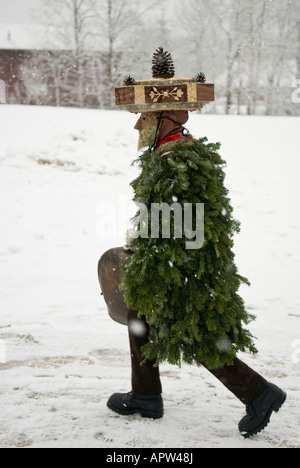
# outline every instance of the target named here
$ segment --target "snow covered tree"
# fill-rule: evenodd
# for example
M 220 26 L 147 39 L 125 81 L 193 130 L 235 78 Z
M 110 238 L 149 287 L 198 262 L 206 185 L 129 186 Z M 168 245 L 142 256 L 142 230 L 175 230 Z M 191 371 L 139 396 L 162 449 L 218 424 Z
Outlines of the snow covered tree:
M 174 57 L 178 63 L 177 68 L 182 69 L 182 73 L 186 73 L 195 74 L 201 72 L 205 72 L 208 82 L 221 83 L 218 79 L 222 71 L 222 65 L 219 60 L 222 55 L 221 47 L 216 47 L 216 33 L 217 25 L 216 16 L 212 13 L 208 3 L 204 0 L 189 0 L 179 5 L 176 16 L 177 18 L 177 28 L 175 24 L 170 32 L 174 32 L 172 37 L 179 50 L 174 52 Z M 188 53 L 182 54 L 182 43 L 187 48 Z M 209 107 L 214 109 L 214 102 Z
M 145 2 L 139 2 L 136 0 L 97 0 L 97 17 L 101 25 L 98 35 L 99 47 L 107 53 L 108 69 L 108 101 L 111 107 L 114 105 L 114 89 L 120 79 L 121 75 L 122 65 L 117 67 L 121 60 L 128 65 L 138 60 L 138 50 L 136 46 L 136 36 L 142 33 L 142 29 L 144 22 L 144 17 L 147 12 L 151 12 L 158 3 L 157 0 Z M 126 48 L 131 43 L 131 46 Z
M 268 27 L 264 39 L 267 45 L 264 57 L 265 61 L 265 74 L 267 92 L 266 95 L 266 115 L 271 115 L 282 114 L 286 112 L 286 107 L 287 103 L 283 94 L 282 90 L 284 86 L 290 89 L 292 78 L 291 69 L 287 76 L 286 70 L 290 69 L 293 58 L 293 49 L 296 42 L 296 36 L 291 34 L 291 28 L 296 25 L 293 20 L 293 3 L 289 0 L 275 0 L 270 3 L 268 14 Z M 289 90 L 287 98 L 288 104 L 290 107 L 291 99 L 291 91 Z
M 85 86 L 84 77 L 84 62 L 86 58 L 87 51 L 92 49 L 95 36 L 96 25 L 95 20 L 95 0 L 54 0 L 51 2 L 46 2 L 42 0 L 38 12 L 39 22 L 43 25 L 43 29 L 46 33 L 44 40 L 44 47 L 49 50 L 58 50 L 62 51 L 59 57 L 53 57 L 54 75 L 56 82 L 56 93 L 58 93 L 58 88 L 63 86 L 65 81 L 69 87 L 70 80 L 64 80 L 65 76 L 59 70 L 61 64 L 66 67 L 66 74 L 73 73 L 73 79 L 73 105 L 84 107 Z M 70 51 L 72 50 L 73 56 L 70 64 Z M 66 60 L 62 59 L 64 50 Z M 58 103 L 60 97 L 56 96 Z M 65 64 L 69 61 L 68 65 Z
M 62 87 L 70 95 L 73 105 L 84 106 L 89 88 L 100 94 L 101 107 L 114 107 L 114 88 L 129 73 L 139 78 L 149 69 L 148 57 L 160 44 L 172 51 L 180 76 L 205 72 L 209 81 L 216 83 L 216 102 L 208 107 L 208 111 L 221 110 L 230 113 L 296 114 L 300 112 L 299 108 L 291 103 L 291 85 L 300 74 L 300 11 L 299 0 L 213 0 L 206 2 L 202 0 L 170 0 L 142 2 L 135 0 L 54 0 L 50 2 L 41 0 L 41 7 L 37 12 L 39 22 L 47 26 L 44 49 L 49 50 L 60 50 L 62 58 L 64 51 L 73 51 L 72 63 L 66 65 L 69 54 L 61 61 L 66 70 L 66 75 L 61 68 L 60 60 L 54 53 L 52 70 L 55 87 L 55 100 L 60 103 Z M 86 62 L 94 59 L 95 64 L 88 80 L 84 70 Z M 70 88 L 70 76 L 73 82 Z
M 245 6 L 244 42 L 239 60 L 239 67 L 238 71 L 239 83 L 238 96 L 240 99 L 237 104 L 239 112 L 243 103 L 247 108 L 247 114 L 251 115 L 256 113 L 260 81 L 263 64 L 262 58 L 264 38 L 269 0 L 249 0 Z M 243 73 L 247 70 L 247 74 Z

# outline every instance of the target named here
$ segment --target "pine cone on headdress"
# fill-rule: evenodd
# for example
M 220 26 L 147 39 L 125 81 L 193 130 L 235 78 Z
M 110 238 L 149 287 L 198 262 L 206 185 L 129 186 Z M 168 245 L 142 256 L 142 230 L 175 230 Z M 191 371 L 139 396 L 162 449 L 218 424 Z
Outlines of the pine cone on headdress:
M 196 79 L 198 83 L 200 83 L 204 84 L 206 81 L 206 75 L 204 73 L 200 73 L 194 78 Z
M 135 84 L 135 80 L 132 76 L 128 75 L 130 76 L 125 77 L 123 81 L 123 85 L 126 86 L 133 86 Z
M 173 60 L 170 53 L 166 51 L 161 47 L 156 50 L 153 56 L 152 66 L 153 78 L 158 78 L 169 79 L 173 78 L 175 74 L 175 70 Z

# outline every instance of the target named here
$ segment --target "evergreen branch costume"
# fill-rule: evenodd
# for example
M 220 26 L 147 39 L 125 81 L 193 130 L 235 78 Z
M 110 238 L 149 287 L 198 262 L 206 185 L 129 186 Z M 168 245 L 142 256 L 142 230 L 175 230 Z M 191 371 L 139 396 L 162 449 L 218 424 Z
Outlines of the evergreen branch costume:
M 173 221 L 169 239 L 162 238 L 163 225 L 160 221 L 160 238 L 137 238 L 132 240 L 130 247 L 134 250 L 133 255 L 124 261 L 124 278 L 121 286 L 127 306 L 144 318 L 150 329 L 149 341 L 143 348 L 144 361 L 155 360 L 156 364 L 166 361 L 177 366 L 183 362 L 202 364 L 211 369 L 216 369 L 226 364 L 232 365 L 238 351 L 257 352 L 251 334 L 245 327 L 254 317 L 247 312 L 243 299 L 237 293 L 242 284 L 249 284 L 248 280 L 238 273 L 233 250 L 235 233 L 239 232 L 240 224 L 233 217 L 233 211 L 224 182 L 225 174 L 223 169 L 225 164 L 219 154 L 220 144 L 209 144 L 205 138 L 197 140 L 182 134 L 179 139 L 145 151 L 137 161 L 141 171 L 139 176 L 131 184 L 135 192 L 134 201 L 146 205 L 150 219 L 152 203 L 173 205 L 175 199 L 184 212 L 185 203 L 204 204 L 205 215 L 203 248 L 187 251 L 186 242 L 191 240 L 184 234 L 182 238 L 176 238 Z M 132 112 L 161 112 L 160 119 L 164 112 L 201 109 L 205 103 L 213 100 L 213 85 L 205 85 L 205 75 L 201 73 L 193 80 L 173 79 L 174 69 L 171 57 L 160 48 L 154 53 L 153 70 L 154 80 L 139 82 L 130 77 L 124 80 L 125 87 L 116 89 L 116 104 Z M 140 211 L 135 217 L 136 229 L 139 228 Z

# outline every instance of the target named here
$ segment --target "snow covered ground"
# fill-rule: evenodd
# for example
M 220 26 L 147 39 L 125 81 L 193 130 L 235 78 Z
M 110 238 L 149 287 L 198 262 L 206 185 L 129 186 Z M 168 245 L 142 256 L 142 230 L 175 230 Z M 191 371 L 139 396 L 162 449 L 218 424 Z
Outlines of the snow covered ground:
M 105 403 L 112 392 L 130 390 L 130 368 L 127 329 L 109 319 L 98 285 L 97 261 L 108 248 L 123 245 L 128 219 L 135 209 L 130 200 L 132 195 L 129 184 L 138 171 L 129 164 L 136 156 L 137 133 L 132 130 L 136 116 L 120 112 L 9 106 L 0 107 L 0 217 L 0 447 L 104 447 L 199 448 L 216 447 L 253 448 L 300 447 L 300 298 L 299 279 L 300 263 L 299 238 L 300 118 L 281 118 L 190 115 L 189 128 L 195 136 L 207 136 L 209 141 L 222 141 L 222 155 L 228 162 L 226 184 L 229 188 L 236 218 L 242 222 L 242 232 L 236 239 L 237 264 L 242 274 L 248 277 L 253 285 L 240 291 L 257 320 L 251 327 L 260 351 L 258 356 L 241 355 L 243 359 L 270 380 L 288 392 L 288 401 L 263 433 L 250 440 L 241 439 L 236 425 L 244 413 L 244 407 L 203 368 L 185 366 L 181 369 L 166 365 L 161 367 L 166 416 L 160 421 L 145 420 L 137 416 L 124 418 L 109 411 Z

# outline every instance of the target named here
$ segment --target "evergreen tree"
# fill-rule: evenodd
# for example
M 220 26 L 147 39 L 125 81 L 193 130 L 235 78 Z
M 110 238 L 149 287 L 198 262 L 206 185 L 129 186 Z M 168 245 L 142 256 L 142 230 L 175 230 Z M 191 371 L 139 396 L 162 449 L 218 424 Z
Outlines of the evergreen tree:
M 141 170 L 140 174 L 131 184 L 135 192 L 134 202 L 145 204 L 151 217 L 151 204 L 155 203 L 172 205 L 176 199 L 184 209 L 184 203 L 205 203 L 205 241 L 202 249 L 186 250 L 186 241 L 191 240 L 183 233 L 182 239 L 174 238 L 174 223 L 171 223 L 171 239 L 138 237 L 131 242 L 136 251 L 124 264 L 124 280 L 121 286 L 128 307 L 139 312 L 139 317 L 144 317 L 150 328 L 149 341 L 143 348 L 145 360 L 154 359 L 158 365 L 165 361 L 179 366 L 183 362 L 200 365 L 204 363 L 208 368 L 213 369 L 232 363 L 238 351 L 257 352 L 251 333 L 243 326 L 255 318 L 246 311 L 244 302 L 237 292 L 242 283 L 249 284 L 248 280 L 238 273 L 233 252 L 233 237 L 240 229 L 240 223 L 233 218 L 233 211 L 224 182 L 225 176 L 223 168 L 225 164 L 218 153 L 220 144 L 208 144 L 206 138 L 198 140 L 190 139 L 164 145 L 155 151 L 148 150 L 144 152 L 138 161 Z M 139 212 L 135 219 L 138 224 Z

